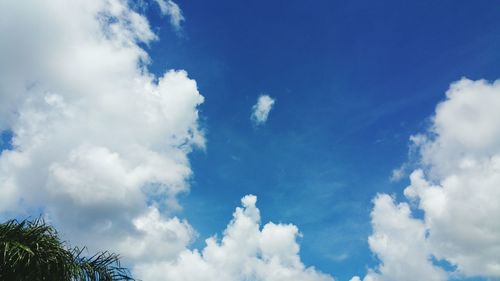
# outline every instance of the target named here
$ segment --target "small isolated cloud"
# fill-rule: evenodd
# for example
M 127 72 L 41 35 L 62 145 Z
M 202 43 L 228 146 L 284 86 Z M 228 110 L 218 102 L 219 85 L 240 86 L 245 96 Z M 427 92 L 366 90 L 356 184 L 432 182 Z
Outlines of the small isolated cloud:
M 406 174 L 407 165 L 404 164 L 399 167 L 400 168 L 393 169 L 390 177 L 390 181 L 393 182 L 397 182 L 404 178 Z
M 255 124 L 259 125 L 264 124 L 267 120 L 270 112 L 273 107 L 275 100 L 269 96 L 267 95 L 261 95 L 258 99 L 256 104 L 252 107 L 253 113 L 252 111 L 251 119 Z
M 403 192 L 408 202 L 397 203 L 391 196 L 384 194 L 378 195 L 374 200 L 372 215 L 373 234 L 369 238 L 370 249 L 380 259 L 380 264 L 365 276 L 364 281 L 423 280 L 445 281 L 454 276 L 472 277 L 477 276 L 494 279 L 500 278 L 500 184 L 500 80 L 490 83 L 484 80 L 473 81 L 466 78 L 452 84 L 446 94 L 446 99 L 437 106 L 429 131 L 411 137 L 410 150 L 416 149 L 419 165 L 410 173 L 410 184 Z M 448 272 L 432 262 L 433 259 L 445 261 L 451 265 L 453 272 Z M 424 219 L 415 218 L 411 206 L 416 206 L 424 215 Z
M 157 4 L 158 4 L 163 15 L 165 15 L 169 17 L 170 18 L 170 22 L 173 28 L 178 32 L 181 28 L 181 24 L 185 19 L 180 8 L 178 4 L 171 0 L 156 0 Z

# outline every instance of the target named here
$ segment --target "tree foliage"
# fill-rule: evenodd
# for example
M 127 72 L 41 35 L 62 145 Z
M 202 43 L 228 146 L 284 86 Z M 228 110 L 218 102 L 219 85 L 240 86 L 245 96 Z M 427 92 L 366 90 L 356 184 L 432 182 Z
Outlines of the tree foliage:
M 100 281 L 133 280 L 127 269 L 120 266 L 119 256 L 109 252 L 101 252 L 89 257 L 82 255 L 86 248 L 71 248 L 59 239 L 56 230 L 41 219 L 31 221 L 27 220 L 20 221 L 10 220 L 0 225 L 0 280 L 39 281 Z

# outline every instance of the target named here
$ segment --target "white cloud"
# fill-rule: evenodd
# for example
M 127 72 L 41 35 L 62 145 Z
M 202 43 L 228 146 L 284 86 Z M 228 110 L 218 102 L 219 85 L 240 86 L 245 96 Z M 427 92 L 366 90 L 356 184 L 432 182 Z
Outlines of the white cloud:
M 253 106 L 252 111 L 251 119 L 258 125 L 265 123 L 267 121 L 269 113 L 274 105 L 275 101 L 274 99 L 267 95 L 261 95 L 258 99 L 256 104 Z
M 140 235 L 130 235 L 126 237 L 120 245 L 121 255 L 142 264 L 147 263 L 155 262 L 159 260 L 172 260 L 176 258 L 196 236 L 195 232 L 190 225 L 186 221 L 182 221 L 175 217 L 167 219 L 163 218 L 157 208 L 151 207 L 149 212 L 144 215 L 133 220 L 133 225 Z
M 406 169 L 406 165 L 402 164 L 399 168 L 393 169 L 391 174 L 390 178 L 389 178 L 391 182 L 395 182 L 399 181 L 405 177 Z
M 106 1 L 92 0 L 70 1 L 5 1 L 0 4 L 0 42 L 0 117 L 2 129 L 10 129 L 13 133 L 13 149 L 3 151 L 0 157 L 0 214 L 38 215 L 41 210 L 53 221 L 67 239 L 78 245 L 87 245 L 92 250 L 106 249 L 129 253 L 127 241 L 139 241 L 136 248 L 160 256 L 175 256 L 193 237 L 194 233 L 188 224 L 175 218 L 166 218 L 156 210 L 163 207 L 171 210 L 177 207 L 176 195 L 189 189 L 187 181 L 192 173 L 187 156 L 191 150 L 204 146 L 204 138 L 198 126 L 198 107 L 205 99 L 198 93 L 196 82 L 188 78 L 186 71 L 170 70 L 158 78 L 147 71 L 148 55 L 139 45 L 157 38 L 150 29 L 147 19 L 129 8 L 126 1 L 112 0 Z M 129 257 L 140 259 L 144 256 L 139 251 Z M 151 226 L 150 220 L 158 221 L 158 226 Z M 165 248 L 163 252 L 154 249 Z
M 163 14 L 169 16 L 172 27 L 176 30 L 180 30 L 181 28 L 181 24 L 185 19 L 179 6 L 174 1 L 170 0 L 155 0 L 158 4 L 162 13 Z
M 394 280 L 395 275 L 387 270 L 389 264 L 400 270 L 409 270 L 409 261 L 414 265 L 422 262 L 424 257 L 431 255 L 437 259 L 446 261 L 457 269 L 450 275 L 467 276 L 482 276 L 488 278 L 500 278 L 500 195 L 500 81 L 489 83 L 483 80 L 475 81 L 463 79 L 452 84 L 446 94 L 447 98 L 437 106 L 432 125 L 428 133 L 412 136 L 412 146 L 418 148 L 420 155 L 420 167 L 410 174 L 410 185 L 405 190 L 404 195 L 424 213 L 424 219 L 412 219 L 408 205 L 404 202 L 397 206 L 404 206 L 405 220 L 413 221 L 414 227 L 407 226 L 399 230 L 389 228 L 385 230 L 385 241 L 379 239 L 381 230 L 376 216 L 380 209 L 380 197 L 375 200 L 375 207 L 372 214 L 373 234 L 370 238 L 370 246 L 373 252 L 379 256 L 381 264 L 377 273 L 369 273 L 364 280 Z M 396 250 L 404 247 L 410 247 L 419 242 L 421 246 L 409 251 L 408 258 L 395 259 L 401 252 L 384 252 L 392 248 Z M 385 220 L 399 226 L 403 226 L 401 211 L 385 214 Z M 422 275 L 412 274 L 407 276 L 420 276 L 426 280 L 443 280 L 440 272 L 433 266 L 435 272 Z M 424 239 L 416 233 L 418 228 L 426 233 Z M 400 235 L 407 232 L 408 237 Z
M 272 281 L 334 281 L 332 277 L 319 272 L 312 267 L 305 267 L 299 258 L 299 246 L 295 239 L 300 235 L 296 226 L 289 224 L 275 224 L 271 222 L 260 228 L 260 214 L 255 205 L 256 197 L 248 194 L 242 200 L 243 207 L 235 210 L 232 220 L 227 227 L 221 240 L 219 242 L 215 236 L 206 240 L 206 246 L 201 252 L 197 250 L 184 250 L 176 260 L 170 261 L 157 260 L 156 262 L 137 266 L 136 271 L 138 277 L 147 280 L 196 281 L 201 280 L 212 281 L 233 281 L 237 280 Z
M 437 281 L 446 280 L 446 275 L 442 269 L 433 266 L 425 235 L 426 235 L 426 229 L 424 223 L 417 219 L 411 217 L 411 212 L 408 204 L 402 203 L 395 205 L 392 198 L 385 194 L 377 196 L 374 200 L 374 208 L 371 215 L 372 219 L 373 234 L 368 239 L 370 248 L 382 262 L 376 272 L 372 271 L 363 279 L 366 281 L 383 281 L 397 281 L 401 280 L 412 281 L 418 281 L 423 279 L 431 281 Z
M 483 160 L 500 153 L 500 128 L 499 124 L 500 116 L 500 81 L 491 84 L 484 80 L 474 81 L 463 79 L 452 84 L 446 94 L 447 99 L 437 106 L 430 134 L 417 136 L 412 139 L 419 144 L 423 164 L 429 167 L 430 176 L 437 178 L 443 178 L 459 170 L 464 161 L 473 160 Z
M 168 70 L 159 78 L 147 71 L 148 55 L 141 45 L 156 39 L 149 26 L 147 19 L 130 8 L 126 1 L 116 0 L 55 0 L 51 1 L 5 1 L 0 3 L 0 126 L 13 132 L 13 148 L 0 153 L 0 217 L 44 214 L 72 244 L 88 246 L 90 251 L 109 250 L 120 253 L 133 270 L 145 280 L 269 280 L 331 281 L 330 277 L 302 264 L 296 239 L 299 234 L 297 226 L 268 223 L 260 230 L 260 217 L 255 196 L 247 196 L 242 199 L 243 207 L 237 209 L 220 242 L 214 237 L 207 240 L 207 245 L 201 253 L 187 248 L 197 235 L 188 222 L 168 215 L 178 206 L 176 195 L 189 189 L 188 181 L 192 174 L 188 156 L 193 149 L 204 147 L 205 140 L 198 124 L 198 107 L 204 100 L 197 90 L 196 82 L 190 79 L 185 71 Z

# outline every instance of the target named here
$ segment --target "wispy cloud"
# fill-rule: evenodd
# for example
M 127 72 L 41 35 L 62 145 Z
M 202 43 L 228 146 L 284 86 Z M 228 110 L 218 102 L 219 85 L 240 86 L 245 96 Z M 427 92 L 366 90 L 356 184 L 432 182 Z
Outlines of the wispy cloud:
M 256 104 L 252 107 L 252 112 L 251 119 L 256 125 L 260 125 L 265 123 L 267 121 L 269 114 L 275 103 L 275 100 L 268 95 L 261 95 L 258 99 Z
M 390 178 L 389 178 L 391 182 L 397 182 L 404 178 L 406 176 L 407 170 L 407 164 L 405 163 L 399 167 L 392 170 Z
M 155 0 L 158 4 L 162 13 L 170 18 L 170 22 L 172 26 L 176 31 L 180 31 L 182 28 L 181 24 L 185 19 L 183 15 L 182 11 L 178 4 L 171 0 Z

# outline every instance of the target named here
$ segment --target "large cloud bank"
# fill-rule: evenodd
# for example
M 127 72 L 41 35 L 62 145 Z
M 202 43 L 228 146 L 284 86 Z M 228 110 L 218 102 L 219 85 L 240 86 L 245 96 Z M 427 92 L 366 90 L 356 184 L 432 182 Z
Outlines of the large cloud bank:
M 152 216 L 157 208 L 176 205 L 175 195 L 188 189 L 186 180 L 191 174 L 187 154 L 195 147 L 202 147 L 205 141 L 197 125 L 198 114 L 197 106 L 203 102 L 203 97 L 198 93 L 195 81 L 189 79 L 185 71 L 169 71 L 157 79 L 145 69 L 149 57 L 139 45 L 155 39 L 146 19 L 132 10 L 122 1 L 86 1 L 6 1 L 1 4 L 0 56 L 3 63 L 0 67 L 1 111 L 2 128 L 13 131 L 13 150 L 3 151 L 0 157 L 0 178 L 1 182 L 0 211 L 26 214 L 42 212 L 62 227 L 67 235 L 78 242 L 84 242 L 93 248 L 120 249 L 118 236 L 133 239 L 150 236 L 146 230 L 135 227 L 131 222 L 135 219 Z M 170 231 L 173 235 L 156 236 L 145 241 L 152 244 L 171 242 L 184 243 L 190 230 L 185 222 L 157 217 L 165 225 L 164 232 Z M 144 250 L 154 246 L 145 245 Z M 149 198 L 156 198 L 147 204 Z
M 453 277 L 461 277 L 480 276 L 488 278 L 500 278 L 500 80 L 490 83 L 484 80 L 476 81 L 464 79 L 452 84 L 446 94 L 446 99 L 437 106 L 431 127 L 427 133 L 411 136 L 412 146 L 418 147 L 420 158 L 419 168 L 410 174 L 410 185 L 403 191 L 409 202 L 396 203 L 394 198 L 384 194 L 378 195 L 374 200 L 372 215 L 373 234 L 369 238 L 370 249 L 377 255 L 381 262 L 379 267 L 369 272 L 363 281 L 422 280 L 446 280 Z M 455 269 L 451 272 L 445 272 L 436 261 L 445 261 Z M 423 212 L 423 219 L 417 219 L 412 214 L 411 205 Z
M 157 39 L 146 18 L 129 7 L 127 1 L 113 0 L 55 0 L 51 1 L 1 1 L 0 6 L 0 120 L 0 130 L 10 130 L 13 136 L 11 148 L 0 153 L 0 218 L 43 214 L 57 226 L 64 238 L 77 245 L 87 245 L 91 251 L 108 250 L 119 252 L 142 280 L 241 280 L 333 280 L 302 264 L 298 255 L 297 228 L 292 225 L 268 224 L 260 231 L 258 210 L 255 206 L 255 196 L 244 197 L 243 207 L 237 210 L 220 243 L 211 237 L 202 253 L 186 248 L 197 235 L 187 221 L 168 215 L 172 210 L 179 208 L 176 195 L 189 189 L 188 181 L 192 173 L 187 155 L 194 149 L 204 147 L 205 139 L 198 125 L 198 107 L 205 100 L 198 91 L 196 83 L 183 71 L 169 70 L 158 78 L 147 70 L 149 58 L 143 46 Z M 174 25 L 183 20 L 180 8 L 171 1 L 158 1 L 163 12 L 173 17 Z

